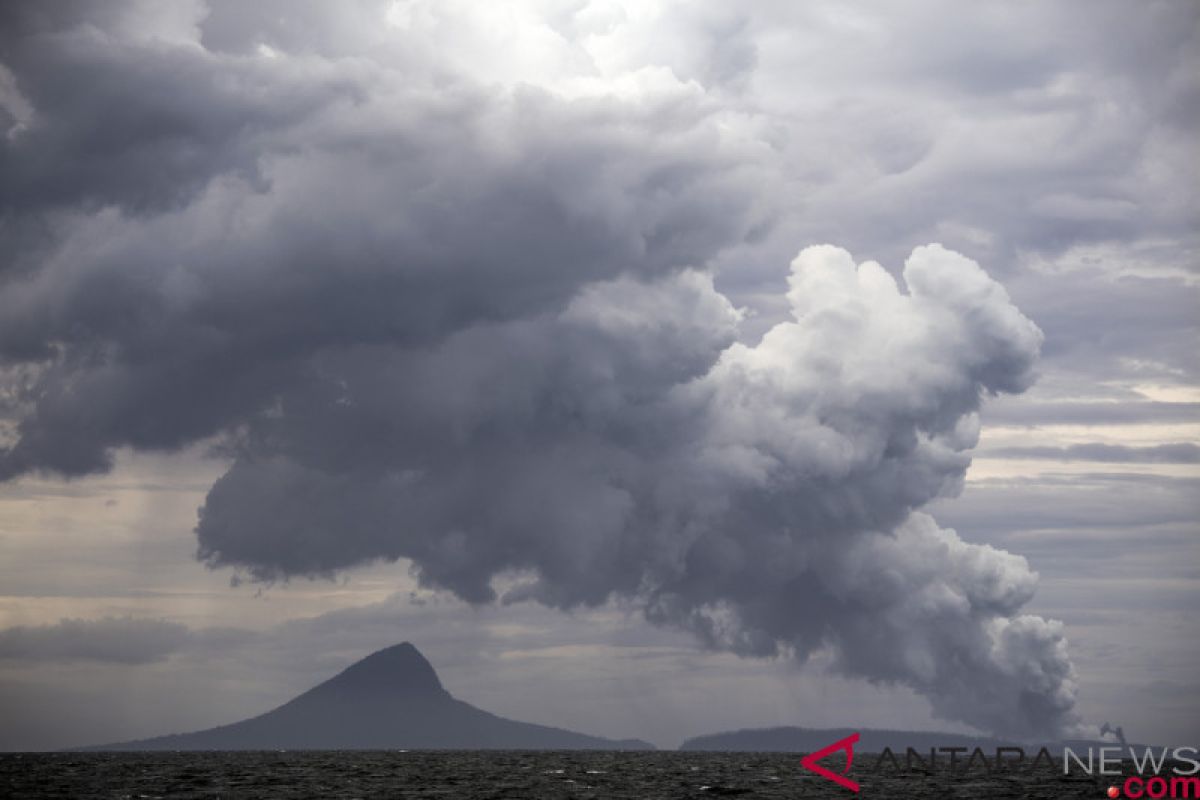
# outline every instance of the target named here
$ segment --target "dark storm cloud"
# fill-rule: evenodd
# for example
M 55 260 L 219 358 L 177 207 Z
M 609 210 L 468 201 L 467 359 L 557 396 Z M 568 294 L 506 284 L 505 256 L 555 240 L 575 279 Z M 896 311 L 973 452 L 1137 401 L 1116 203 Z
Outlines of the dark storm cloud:
M 60 3 L 38 4 L 6 3 L 0 19 L 0 42 L 6 67 L 15 75 L 18 90 L 35 113 L 0 149 L 0 173 L 5 177 L 0 204 L 8 219 L 56 208 L 119 206 L 134 213 L 148 213 L 183 205 L 217 173 L 239 174 L 254 180 L 263 140 L 336 101 L 354 99 L 355 83 L 330 72 L 311 74 L 304 81 L 292 80 L 255 61 L 218 65 L 215 56 L 198 48 L 173 47 L 156 37 L 140 39 L 122 35 L 126 25 L 137 24 L 129 10 L 117 5 Z M 214 70 L 221 67 L 221 79 L 215 81 Z
M 639 92 L 574 95 L 471 72 L 441 38 L 461 27 L 426 8 L 427 29 L 382 40 L 383 5 L 280 4 L 7 6 L 2 56 L 12 84 L 0 161 L 9 267 L 0 284 L 0 356 L 7 371 L 2 407 L 15 427 L 0 451 L 0 478 L 47 470 L 73 476 L 107 469 L 115 448 L 169 449 L 217 436 L 232 465 L 208 493 L 197 528 L 200 558 L 266 581 L 323 574 L 378 560 L 410 559 L 421 581 L 474 603 L 535 601 L 563 610 L 620 599 L 715 646 L 748 655 L 827 656 L 848 675 L 912 687 L 943 716 L 1016 737 L 1062 732 L 1075 725 L 1073 672 L 1060 625 L 1021 612 L 1037 582 L 1023 558 L 961 540 L 918 509 L 960 489 L 985 397 L 1027 389 L 1043 335 L 976 262 L 936 245 L 913 250 L 900 277 L 831 246 L 806 248 L 792 264 L 782 320 L 755 343 L 739 342 L 742 314 L 712 282 L 712 265 L 769 239 L 786 210 L 794 222 L 776 275 L 801 243 L 840 234 L 895 255 L 948 219 L 942 196 L 954 194 L 960 228 L 993 223 L 1002 238 L 982 252 L 1010 255 L 1022 244 L 1049 251 L 1131 229 L 1111 184 L 1130 170 L 1127 157 L 1072 188 L 1105 200 L 1091 205 L 1059 184 L 1146 133 L 1135 125 L 1062 155 L 1066 133 L 1109 95 L 1067 98 L 1070 114 L 1047 121 L 1024 90 L 1052 85 L 1069 57 L 976 52 L 965 42 L 904 68 L 963 94 L 1000 97 L 1021 123 L 991 130 L 986 152 L 970 129 L 940 144 L 932 138 L 945 105 L 879 134 L 877 109 L 849 108 L 807 146 L 803 112 L 777 131 L 752 109 L 732 113 L 713 97 L 751 84 L 748 75 L 769 57 L 742 16 L 699 12 L 670 60 L 690 81 L 635 71 Z M 861 179 L 817 178 L 857 150 L 873 165 Z M 986 20 L 1011 40 L 1019 25 L 992 14 Z M 520 583 L 497 598 L 498 578 Z
M 0 301 L 0 355 L 41 364 L 21 392 L 20 439 L 0 460 L 0 475 L 45 468 L 74 475 L 105 468 L 114 445 L 169 449 L 235 425 L 291 390 L 305 392 L 326 382 L 313 358 L 329 347 L 420 345 L 482 322 L 532 314 L 563 304 L 582 284 L 628 271 L 653 275 L 697 264 L 764 221 L 752 192 L 769 179 L 715 131 L 703 108 L 688 103 L 629 109 L 618 102 L 562 103 L 535 89 L 495 92 L 463 81 L 437 86 L 384 80 L 356 64 L 333 73 L 346 88 L 331 108 L 294 99 L 314 94 L 331 103 L 330 64 L 318 64 L 298 80 L 293 72 L 155 39 L 151 45 L 73 20 L 56 28 L 44 21 L 23 39 L 10 68 L 35 107 L 34 122 L 4 143 L 4 165 L 26 214 L 65 181 L 76 210 L 38 217 L 56 239 L 36 252 L 38 267 L 11 278 Z M 119 92 L 98 105 L 85 89 L 108 70 Z M 161 153 L 148 143 L 161 129 L 134 102 L 173 119 Z M 248 180 L 233 157 L 242 145 L 252 146 L 255 175 Z M 101 66 L 81 62 L 75 39 L 88 36 Z M 37 87 L 57 79 L 68 86 L 43 103 Z M 169 198 L 136 183 L 144 175 L 176 194 Z M 160 98 L 187 105 L 187 113 L 173 114 Z M 124 148 L 118 155 L 99 146 L 110 139 Z M 144 64 L 145 46 L 160 63 Z M 136 126 L 108 134 L 104 125 Z M 123 155 L 148 161 L 122 165 Z

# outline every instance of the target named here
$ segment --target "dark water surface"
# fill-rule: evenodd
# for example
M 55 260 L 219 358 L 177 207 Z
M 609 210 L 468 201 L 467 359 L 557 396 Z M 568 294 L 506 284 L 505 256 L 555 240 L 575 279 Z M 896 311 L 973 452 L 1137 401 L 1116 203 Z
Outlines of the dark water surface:
M 852 777 L 862 785 L 858 795 L 802 770 L 798 755 L 772 753 L 624 752 L 359 752 L 290 752 L 88 753 L 0 754 L 0 796 L 7 798 L 94 798 L 138 800 L 153 798 L 421 798 L 484 800 L 492 798 L 637 798 L 813 798 L 1041 798 L 1103 798 L 1108 784 L 1080 775 L 1066 776 L 1044 767 L 1035 772 L 988 773 L 978 768 L 969 773 L 940 771 L 932 775 L 885 771 L 872 775 L 875 756 L 857 754 Z

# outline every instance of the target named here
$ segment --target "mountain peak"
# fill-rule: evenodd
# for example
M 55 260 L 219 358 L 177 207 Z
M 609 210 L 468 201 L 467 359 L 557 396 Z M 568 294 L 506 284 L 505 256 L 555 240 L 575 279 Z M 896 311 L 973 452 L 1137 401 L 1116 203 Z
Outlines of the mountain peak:
M 405 642 L 372 653 L 316 687 L 259 716 L 211 729 L 89 749 L 122 750 L 412 749 L 653 749 L 651 745 L 637 740 L 611 740 L 540 725 L 505 719 L 453 698 L 442 686 L 432 666 L 412 643 Z
M 444 694 L 445 690 L 431 664 L 410 642 L 404 642 L 375 652 L 356 662 L 325 683 L 323 687 L 341 690 L 381 692 L 400 692 L 408 694 Z

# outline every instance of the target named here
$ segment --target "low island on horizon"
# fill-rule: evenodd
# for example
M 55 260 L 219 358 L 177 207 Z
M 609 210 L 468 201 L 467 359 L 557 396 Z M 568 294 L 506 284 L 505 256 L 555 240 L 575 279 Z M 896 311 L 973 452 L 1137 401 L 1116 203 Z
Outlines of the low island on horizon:
M 199 731 L 72 749 L 79 751 L 375 750 L 588 750 L 639 751 L 657 750 L 656 746 L 639 738 L 609 739 L 555 727 L 506 719 L 457 699 L 444 688 L 433 667 L 413 644 L 405 642 L 376 651 L 352 664 L 333 677 L 272 710 L 252 718 Z M 679 751 L 766 752 L 812 752 L 854 731 L 860 733 L 858 751 L 879 753 L 886 748 L 902 753 L 908 748 L 960 747 L 990 749 L 1031 744 L 982 735 L 864 728 L 815 728 L 788 726 L 726 731 L 688 738 L 679 745 Z M 1055 751 L 1072 742 L 1049 742 L 1044 745 Z

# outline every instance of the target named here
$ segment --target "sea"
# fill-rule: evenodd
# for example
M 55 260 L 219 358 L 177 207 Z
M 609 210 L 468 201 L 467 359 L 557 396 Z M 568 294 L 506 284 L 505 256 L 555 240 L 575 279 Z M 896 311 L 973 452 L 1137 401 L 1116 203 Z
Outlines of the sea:
M 626 798 L 630 800 L 740 798 L 853 798 L 855 793 L 801 768 L 799 754 L 773 753 L 638 752 L 368 751 L 285 751 L 279 752 L 29 753 L 0 753 L 0 797 L 141 800 L 161 798 L 337 798 L 393 798 L 442 800 Z M 857 754 L 849 776 L 860 784 L 858 798 L 970 798 L 974 800 L 999 800 L 1008 798 L 1097 799 L 1106 797 L 1109 781 L 1041 766 L 1036 772 L 934 769 L 931 773 L 871 769 L 877 760 L 869 754 Z

